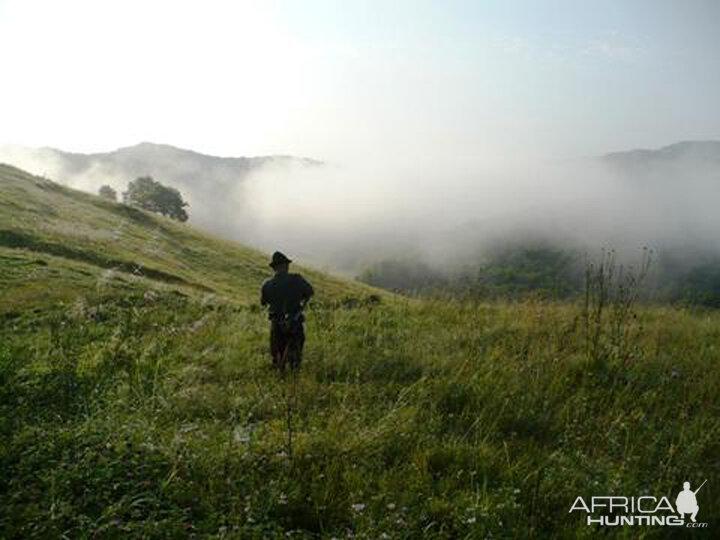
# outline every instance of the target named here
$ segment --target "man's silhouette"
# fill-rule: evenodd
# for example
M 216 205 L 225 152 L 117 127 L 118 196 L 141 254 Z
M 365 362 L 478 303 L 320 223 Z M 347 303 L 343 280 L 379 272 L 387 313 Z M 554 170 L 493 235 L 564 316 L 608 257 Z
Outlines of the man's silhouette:
M 305 338 L 303 324 L 304 319 L 302 312 L 305 305 L 314 293 L 312 286 L 301 275 L 289 273 L 289 265 L 292 261 L 280 252 L 274 252 L 270 265 L 276 273 L 273 277 L 265 281 L 261 290 L 261 306 L 269 305 L 269 318 L 271 322 L 270 335 L 270 350 L 274 367 L 283 369 L 288 362 L 292 368 L 300 366 L 302 358 L 302 351 Z
M 676 501 L 677 512 L 684 518 L 684 513 L 690 513 L 692 522 L 696 522 L 696 516 L 699 509 L 695 493 L 690 488 L 690 482 L 684 482 L 683 487 L 683 491 L 679 492 Z

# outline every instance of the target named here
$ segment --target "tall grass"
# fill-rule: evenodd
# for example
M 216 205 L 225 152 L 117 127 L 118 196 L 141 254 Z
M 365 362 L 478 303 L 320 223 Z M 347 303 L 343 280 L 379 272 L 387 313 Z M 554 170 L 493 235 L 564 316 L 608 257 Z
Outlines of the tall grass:
M 582 315 L 585 333 L 586 354 L 590 363 L 596 365 L 608 362 L 628 362 L 637 354 L 636 347 L 642 326 L 638 323 L 637 304 L 643 292 L 643 287 L 652 263 L 653 253 L 650 249 L 644 248 L 641 261 L 637 269 L 617 263 L 614 250 L 602 251 L 598 260 L 586 262 Z
M 3 327 L 0 342 L 0 529 L 6 538 L 101 537 L 185 537 L 191 535 L 216 538 L 331 537 L 397 538 L 588 537 L 599 531 L 567 511 L 577 495 L 634 494 L 675 495 L 684 480 L 709 480 L 700 499 L 702 520 L 717 517 L 715 478 L 720 479 L 717 350 L 720 322 L 718 313 L 638 306 L 607 283 L 618 283 L 616 275 L 603 283 L 602 309 L 599 284 L 581 304 L 533 301 L 488 304 L 464 300 L 346 301 L 316 304 L 309 309 L 305 360 L 295 379 L 281 377 L 269 367 L 266 320 L 258 309 L 217 301 L 201 301 L 160 291 L 21 313 Z M 607 531 L 620 537 L 663 537 L 661 528 Z

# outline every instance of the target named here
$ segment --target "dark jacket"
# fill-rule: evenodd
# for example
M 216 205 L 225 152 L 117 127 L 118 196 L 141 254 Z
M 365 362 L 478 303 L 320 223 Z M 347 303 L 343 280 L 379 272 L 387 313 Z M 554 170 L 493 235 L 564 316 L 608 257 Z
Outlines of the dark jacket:
M 298 313 L 302 310 L 302 304 L 310 298 L 314 293 L 312 286 L 300 274 L 286 273 L 279 273 L 264 282 L 261 291 L 261 306 L 270 305 L 270 317 L 286 314 L 292 315 Z

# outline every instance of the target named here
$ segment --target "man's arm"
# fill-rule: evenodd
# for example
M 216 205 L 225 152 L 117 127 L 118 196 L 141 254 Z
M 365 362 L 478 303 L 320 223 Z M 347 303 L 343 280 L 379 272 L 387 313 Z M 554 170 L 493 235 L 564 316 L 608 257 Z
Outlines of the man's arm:
M 312 287 L 308 281 L 302 276 L 298 274 L 297 277 L 297 281 L 299 285 L 301 297 L 301 307 L 305 307 L 310 298 L 314 295 L 314 291 Z
M 268 301 L 266 295 L 266 291 L 265 284 L 261 287 L 260 304 L 262 306 L 268 305 Z
M 305 300 L 306 301 L 310 299 L 314 294 L 314 290 L 310 283 L 302 277 L 303 286 L 304 288 L 303 292 Z

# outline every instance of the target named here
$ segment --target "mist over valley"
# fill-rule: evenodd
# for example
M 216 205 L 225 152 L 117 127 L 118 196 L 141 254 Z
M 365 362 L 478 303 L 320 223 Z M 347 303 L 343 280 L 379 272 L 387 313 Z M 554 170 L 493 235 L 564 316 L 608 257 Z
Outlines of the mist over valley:
M 411 168 L 395 166 L 390 160 L 384 167 L 360 163 L 339 164 L 303 157 L 279 156 L 222 158 L 164 145 L 147 143 L 99 154 L 76 154 L 48 148 L 1 147 L 0 159 L 75 188 L 94 193 L 104 184 L 122 192 L 129 181 L 145 174 L 179 190 L 189 203 L 190 223 L 228 239 L 270 251 L 282 249 L 292 253 L 299 261 L 347 275 L 360 276 L 376 285 L 408 291 L 483 277 L 483 270 L 526 250 L 532 260 L 534 251 L 549 250 L 565 261 L 560 267 L 548 265 L 541 254 L 537 264 L 547 281 L 557 272 L 556 281 L 579 275 L 583 261 L 596 259 L 603 250 L 614 251 L 619 264 L 638 265 L 645 249 L 653 250 L 655 288 L 667 292 L 668 284 L 701 269 L 714 298 L 720 247 L 720 215 L 716 208 L 720 174 L 720 141 L 682 142 L 655 150 L 632 150 L 591 158 L 539 163 L 505 164 L 472 170 L 452 165 L 434 168 L 420 163 Z M 530 282 L 519 288 L 535 288 Z

